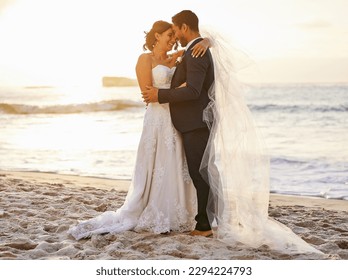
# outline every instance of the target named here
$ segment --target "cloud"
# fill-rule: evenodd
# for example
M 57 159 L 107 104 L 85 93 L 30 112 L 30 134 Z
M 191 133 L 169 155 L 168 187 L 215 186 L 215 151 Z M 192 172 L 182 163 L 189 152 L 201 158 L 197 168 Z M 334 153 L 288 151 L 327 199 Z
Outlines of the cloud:
M 325 20 L 317 19 L 318 20 L 314 20 L 298 23 L 295 26 L 301 29 L 316 29 L 331 28 L 333 25 L 329 22 Z

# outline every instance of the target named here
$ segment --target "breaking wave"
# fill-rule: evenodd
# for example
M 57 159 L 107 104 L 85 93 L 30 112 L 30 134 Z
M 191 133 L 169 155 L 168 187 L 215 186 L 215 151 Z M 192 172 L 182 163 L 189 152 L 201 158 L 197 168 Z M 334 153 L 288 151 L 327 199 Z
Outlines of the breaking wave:
M 92 103 L 78 104 L 51 105 L 44 106 L 40 106 L 23 104 L 16 104 L 0 103 L 0 113 L 5 114 L 63 114 L 71 114 L 91 112 L 117 111 L 144 106 L 144 104 L 140 102 L 131 101 L 127 100 L 110 100 Z

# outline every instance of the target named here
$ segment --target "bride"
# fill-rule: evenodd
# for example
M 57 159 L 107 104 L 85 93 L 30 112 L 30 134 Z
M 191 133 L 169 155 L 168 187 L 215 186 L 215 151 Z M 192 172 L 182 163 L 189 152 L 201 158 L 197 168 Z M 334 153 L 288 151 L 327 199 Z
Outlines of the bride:
M 112 233 L 119 233 L 127 230 L 146 231 L 157 233 L 163 233 L 171 231 L 183 232 L 190 231 L 194 228 L 194 218 L 196 214 L 196 196 L 194 187 L 190 178 L 185 158 L 181 137 L 172 124 L 168 104 L 150 103 L 147 107 L 143 125 L 143 130 L 138 148 L 134 172 L 128 193 L 123 206 L 116 211 L 108 211 L 96 217 L 78 224 L 70 228 L 68 232 L 77 239 L 86 238 L 93 234 Z M 145 90 L 146 86 L 152 85 L 159 88 L 169 88 L 176 64 L 183 52 L 179 51 L 169 54 L 177 45 L 171 24 L 164 21 L 157 21 L 153 25 L 151 30 L 146 33 L 146 41 L 143 48 L 151 52 L 140 55 L 136 68 L 138 82 L 141 90 Z M 203 54 L 209 44 L 209 40 L 205 39 L 202 43 L 197 45 L 194 52 L 197 56 Z

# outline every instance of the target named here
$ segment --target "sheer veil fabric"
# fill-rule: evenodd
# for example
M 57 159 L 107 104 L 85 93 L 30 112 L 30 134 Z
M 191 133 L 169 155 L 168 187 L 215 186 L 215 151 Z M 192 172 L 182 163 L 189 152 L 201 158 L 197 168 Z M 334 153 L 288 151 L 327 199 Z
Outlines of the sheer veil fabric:
M 221 241 L 232 244 L 241 243 L 256 248 L 263 245 L 267 246 L 272 250 L 276 250 L 285 253 L 310 253 L 323 254 L 295 234 L 292 230 L 268 216 L 269 194 L 269 173 L 270 167 L 269 158 L 265 146 L 243 97 L 243 84 L 237 80 L 237 64 L 244 60 L 239 58 L 248 57 L 240 51 L 234 48 L 231 42 L 224 36 L 210 27 L 203 27 L 201 31 L 201 36 L 209 38 L 212 44 L 211 51 L 214 63 L 215 77 L 215 82 L 210 91 L 210 97 L 211 101 L 204 113 L 204 118 L 210 127 L 211 134 L 201 166 L 201 172 L 205 179 L 209 181 L 211 189 L 208 207 L 208 215 L 215 224 L 213 228 L 215 236 Z M 243 66 L 248 66 L 243 62 Z

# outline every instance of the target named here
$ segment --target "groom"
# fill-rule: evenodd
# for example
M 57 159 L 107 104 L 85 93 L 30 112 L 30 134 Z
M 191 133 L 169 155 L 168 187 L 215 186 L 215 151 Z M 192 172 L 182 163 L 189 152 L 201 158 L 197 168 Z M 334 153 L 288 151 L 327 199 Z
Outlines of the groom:
M 186 47 L 182 61 L 177 67 L 171 82 L 171 89 L 159 89 L 152 87 L 142 93 L 145 102 L 150 102 L 169 103 L 171 116 L 173 124 L 177 130 L 181 132 L 189 171 L 191 177 L 197 192 L 198 212 L 195 218 L 196 222 L 195 230 L 190 233 L 190 235 L 211 236 L 212 232 L 207 213 L 207 206 L 210 187 L 202 177 L 199 171 L 202 159 L 208 140 L 210 132 L 206 124 L 203 120 L 203 111 L 209 103 L 208 91 L 214 81 L 214 70 L 212 58 L 209 49 L 206 52 L 202 57 L 193 58 L 191 52 L 192 47 L 202 39 L 199 34 L 198 17 L 191 10 L 184 10 L 172 17 L 173 29 L 175 33 L 175 37 L 179 40 L 182 47 Z M 186 83 L 185 87 L 178 87 L 184 83 Z

